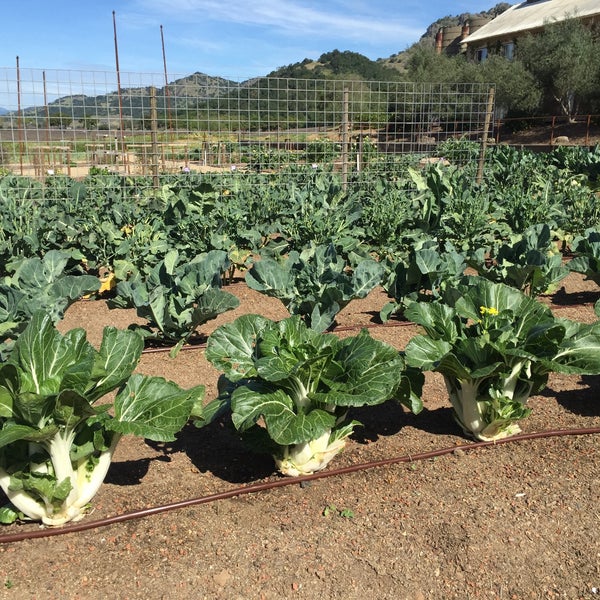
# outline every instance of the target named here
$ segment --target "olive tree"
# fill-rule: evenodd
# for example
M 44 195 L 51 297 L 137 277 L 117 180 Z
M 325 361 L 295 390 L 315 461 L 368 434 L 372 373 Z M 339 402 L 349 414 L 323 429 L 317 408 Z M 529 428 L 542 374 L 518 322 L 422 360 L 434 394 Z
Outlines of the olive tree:
M 558 105 L 563 113 L 572 121 L 582 107 L 589 104 L 600 92 L 600 42 L 597 32 L 584 24 L 581 20 L 572 17 L 561 21 L 548 22 L 542 32 L 528 35 L 518 41 L 518 57 L 530 72 L 540 83 L 546 96 Z

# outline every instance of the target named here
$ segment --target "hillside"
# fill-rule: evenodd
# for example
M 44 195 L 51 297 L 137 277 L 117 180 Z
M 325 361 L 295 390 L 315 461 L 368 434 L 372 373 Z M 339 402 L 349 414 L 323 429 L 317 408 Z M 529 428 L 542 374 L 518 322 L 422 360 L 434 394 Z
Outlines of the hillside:
M 416 44 L 419 44 L 433 47 L 435 43 L 436 34 L 442 27 L 461 26 L 470 20 L 481 18 L 492 19 L 501 14 L 512 5 L 506 2 L 500 2 L 488 10 L 477 13 L 464 13 L 452 16 L 448 15 L 441 18 L 430 24 L 420 39 Z M 390 67 L 402 71 L 404 67 L 405 60 L 408 54 L 410 48 L 399 52 L 387 58 L 380 58 L 377 62 L 383 66 Z
M 267 77 L 279 77 L 303 79 L 314 78 L 318 79 L 333 78 L 357 79 L 384 81 L 397 79 L 397 71 L 387 65 L 372 60 L 358 53 L 349 51 L 336 50 L 323 54 L 315 61 L 306 58 L 301 62 L 282 67 L 270 73 Z
M 222 97 L 240 86 L 237 82 L 196 72 L 183 78 L 178 79 L 169 84 L 167 95 L 164 87 L 156 89 L 157 106 L 158 110 L 164 109 L 165 97 L 169 97 L 171 108 L 176 109 L 187 109 L 190 98 L 194 98 L 197 103 L 203 103 L 217 97 Z M 57 116 L 64 112 L 76 118 L 101 117 L 115 116 L 119 114 L 119 93 L 115 91 L 104 95 L 93 96 L 77 95 L 64 96 L 50 103 L 48 107 L 49 116 Z M 127 108 L 128 113 L 135 118 L 140 118 L 148 110 L 151 87 L 121 88 L 121 104 Z M 46 108 L 40 107 L 25 109 L 24 116 L 43 116 Z
M 159 113 L 166 111 L 168 101 L 170 110 L 183 111 L 194 109 L 207 109 L 214 98 L 231 98 L 234 103 L 252 97 L 252 90 L 261 88 L 266 77 L 275 77 L 291 79 L 339 79 L 371 81 L 392 81 L 401 79 L 405 61 L 410 51 L 410 47 L 387 58 L 381 58 L 374 61 L 359 53 L 335 49 L 322 55 L 316 60 L 306 58 L 299 62 L 284 66 L 263 77 L 255 78 L 241 83 L 197 72 L 171 82 L 166 90 L 164 86 L 156 89 L 157 108 Z M 91 119 L 103 121 L 117 118 L 122 104 L 130 118 L 141 119 L 149 114 L 151 88 L 147 87 L 121 88 L 121 99 L 116 91 L 97 96 L 71 95 L 60 98 L 48 104 L 48 116 L 63 120 L 68 118 L 76 120 Z M 464 13 L 459 15 L 442 17 L 430 25 L 416 44 L 433 44 L 438 30 L 444 26 L 459 25 L 470 19 L 478 17 L 493 18 L 508 8 L 510 4 L 502 1 L 489 10 L 479 13 Z M 25 108 L 22 115 L 43 118 L 46 114 L 46 107 Z M 240 87 L 245 91 L 240 94 Z

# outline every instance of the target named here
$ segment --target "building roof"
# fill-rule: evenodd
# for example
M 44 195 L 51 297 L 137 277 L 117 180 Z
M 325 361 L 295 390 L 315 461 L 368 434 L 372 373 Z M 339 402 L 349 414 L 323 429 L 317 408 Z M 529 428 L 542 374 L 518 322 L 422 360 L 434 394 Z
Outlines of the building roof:
M 543 27 L 547 22 L 564 20 L 569 17 L 589 17 L 600 14 L 600 0 L 526 0 L 510 7 L 503 13 L 464 39 L 462 43 L 467 45 L 484 40 L 496 38 L 505 38 L 515 34 L 523 33 Z

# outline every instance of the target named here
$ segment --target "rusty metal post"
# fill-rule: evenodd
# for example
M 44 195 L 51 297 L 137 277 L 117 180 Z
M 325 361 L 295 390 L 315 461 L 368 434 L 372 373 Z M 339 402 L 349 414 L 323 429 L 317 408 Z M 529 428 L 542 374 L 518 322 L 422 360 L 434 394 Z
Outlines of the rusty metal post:
M 492 86 L 489 91 L 487 107 L 484 121 L 484 125 L 482 135 L 482 141 L 479 158 L 476 179 L 476 183 L 480 184 L 483 178 L 484 165 L 485 161 L 485 156 L 488 143 L 488 135 L 490 124 L 492 120 L 493 114 L 495 95 L 495 88 Z
M 157 130 L 158 123 L 157 114 L 156 93 L 156 89 L 153 85 L 150 89 L 150 101 L 151 123 L 151 169 L 153 181 L 153 185 L 155 189 L 159 189 L 160 184 L 159 177 L 159 154 Z
M 23 117 L 21 103 L 21 85 L 20 70 L 19 55 L 16 58 L 16 73 L 17 95 L 17 126 L 19 146 L 19 153 L 20 175 L 23 176 L 24 141 L 23 140 Z
M 342 112 L 341 135 L 342 149 L 341 153 L 342 167 L 342 187 L 345 192 L 348 184 L 349 152 L 349 93 L 346 87 L 343 92 L 343 107 Z
M 126 155 L 124 141 L 124 134 L 123 111 L 121 87 L 119 61 L 118 46 L 116 22 L 116 14 L 114 10 L 112 11 L 113 21 L 115 55 L 116 72 L 117 80 L 117 89 L 119 112 L 119 121 L 121 145 L 121 152 L 125 161 L 126 161 Z

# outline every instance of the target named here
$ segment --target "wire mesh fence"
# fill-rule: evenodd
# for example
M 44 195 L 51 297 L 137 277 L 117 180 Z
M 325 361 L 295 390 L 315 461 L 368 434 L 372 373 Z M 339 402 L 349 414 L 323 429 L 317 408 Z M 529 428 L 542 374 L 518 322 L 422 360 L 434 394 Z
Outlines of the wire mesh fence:
M 61 174 L 77 178 L 99 171 L 150 177 L 155 183 L 162 174 L 252 172 L 270 173 L 288 177 L 303 169 L 322 169 L 339 172 L 345 182 L 353 181 L 358 173 L 368 171 L 384 175 L 410 158 L 442 157 L 446 146 L 467 140 L 480 142 L 492 136 L 493 93 L 487 84 L 424 84 L 397 82 L 270 78 L 236 81 L 199 74 L 168 77 L 164 74 L 73 71 L 0 68 L 0 167 L 3 172 L 40 178 Z

